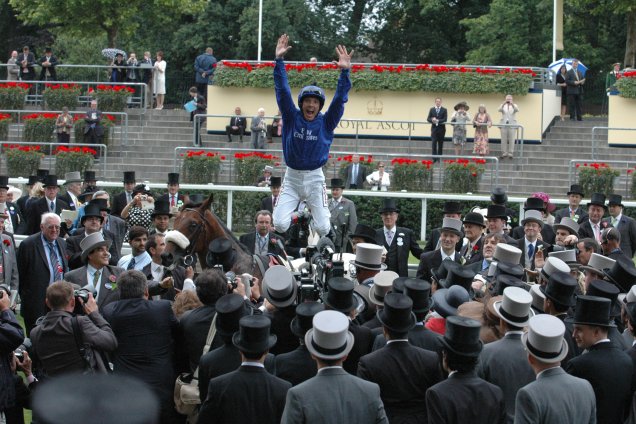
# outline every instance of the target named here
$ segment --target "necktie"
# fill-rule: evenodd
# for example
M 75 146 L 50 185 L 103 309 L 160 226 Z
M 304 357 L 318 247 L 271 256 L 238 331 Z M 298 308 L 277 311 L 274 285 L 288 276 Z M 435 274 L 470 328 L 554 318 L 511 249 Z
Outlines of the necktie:
M 595 224 L 594 226 L 594 230 L 596 237 L 597 240 L 600 244 L 601 240 L 601 233 L 600 228 L 598 224 Z
M 170 206 L 173 207 L 175 207 L 175 197 L 173 194 L 171 197 L 171 202 Z
M 387 245 L 391 245 L 393 237 L 393 232 L 394 231 L 390 230 L 386 233 L 386 239 Z
M 55 204 L 52 200 L 50 203 L 50 212 L 55 212 Z
M 617 228 L 618 223 L 618 219 L 616 217 L 612 217 L 611 220 L 611 225 L 615 228 Z
M 132 197 L 131 193 L 127 192 L 126 191 L 126 195 L 127 203 L 130 203 L 132 201 Z
M 570 217 L 573 218 L 574 218 L 574 217 L 576 213 L 576 211 L 574 210 L 570 210 Z
M 352 172 L 352 180 L 353 184 L 356 184 L 357 180 L 358 169 L 358 165 L 356 164 L 354 164 Z
M 261 252 L 265 250 L 266 244 L 266 238 L 259 235 L 259 245 Z
M 466 252 L 465 253 L 465 257 L 466 259 L 470 259 L 472 252 L 472 247 L 471 243 L 468 243 Z
M 57 255 L 55 249 L 57 248 L 53 242 L 48 242 L 48 246 L 50 251 L 50 260 L 52 268 L 53 274 L 53 282 L 57 281 L 62 280 L 63 276 L 63 271 L 59 263 Z
M 93 278 L 93 287 L 97 287 L 99 280 L 101 272 L 102 271 L 98 270 L 94 273 Z
M 531 258 L 533 257 L 534 251 L 534 246 L 533 244 L 529 244 L 528 247 L 528 257 Z
M 130 261 L 127 267 L 127 270 L 133 270 L 135 266 L 135 259 L 133 256 Z

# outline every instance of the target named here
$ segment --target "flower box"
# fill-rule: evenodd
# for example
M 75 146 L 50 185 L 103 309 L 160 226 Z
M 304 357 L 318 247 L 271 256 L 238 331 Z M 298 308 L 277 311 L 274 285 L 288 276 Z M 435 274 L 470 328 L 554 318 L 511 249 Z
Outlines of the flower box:
M 86 147 L 72 147 L 60 146 L 55 149 L 54 154 L 56 158 L 56 164 L 55 166 L 56 174 L 62 176 L 69 172 L 76 171 L 80 172 L 82 174 L 91 168 L 93 164 L 95 155 L 97 154 L 96 150 Z
M 40 167 L 40 162 L 44 154 L 39 150 L 41 150 L 40 146 L 24 146 L 13 144 L 4 144 L 3 147 L 5 151 L 7 162 L 7 174 L 11 177 L 28 177 L 31 175 L 35 175 Z
M 189 151 L 181 155 L 183 157 L 182 170 L 182 176 L 185 183 L 196 184 L 205 184 L 217 182 L 221 166 L 221 161 L 226 160 L 225 156 L 219 155 L 218 153 L 206 152 L 202 150 L 198 151 Z
M 486 159 L 471 158 L 473 159 L 466 159 L 444 160 L 444 172 L 443 191 L 453 193 L 477 193 L 479 190 L 479 183 L 481 176 L 485 170 Z
M 419 192 L 429 192 L 433 191 L 433 161 L 429 160 L 418 160 L 406 158 L 393 158 L 391 164 L 393 169 L 391 175 L 392 186 L 396 190 L 403 190 Z
M 0 140 L 8 140 L 9 125 L 12 121 L 11 116 L 10 114 L 6 114 L 0 113 Z
M 262 175 L 264 167 L 267 165 L 275 167 L 280 165 L 279 161 L 280 158 L 271 154 L 267 154 L 259 152 L 250 152 L 246 153 L 242 152 L 238 152 L 234 154 L 237 173 L 237 184 L 239 185 L 246 186 L 255 185 L 258 177 Z
M 619 171 L 613 169 L 605 163 L 584 163 L 582 164 L 576 164 L 575 166 L 578 172 L 578 182 L 582 187 L 584 192 L 589 194 L 596 193 L 604 193 L 606 196 L 614 192 L 614 179 L 619 176 Z
M 95 89 L 89 88 L 88 93 L 97 99 L 99 111 L 122 112 L 126 109 L 128 99 L 135 91 L 133 87 L 121 85 L 112 85 L 98 84 Z
M 616 82 L 616 87 L 618 88 L 620 96 L 627 98 L 636 98 L 636 71 L 628 71 L 621 74 L 618 78 Z
M 76 84 L 46 84 L 46 88 L 43 92 L 43 99 L 48 110 L 53 110 L 60 111 L 63 107 L 67 107 L 69 110 L 73 110 L 77 109 L 81 92 L 80 86 Z
M 58 115 L 54 113 L 34 113 L 23 117 L 24 127 L 22 134 L 23 141 L 28 142 L 36 142 L 49 143 L 54 141 L 53 137 L 55 132 L 55 123 Z
M 104 128 L 104 134 L 102 138 L 102 143 L 108 146 L 112 136 L 112 130 L 115 125 L 116 121 L 116 116 L 109 114 L 102 114 L 101 124 Z M 85 119 L 85 114 L 76 114 L 73 116 L 74 124 L 73 129 L 75 141 L 77 143 L 84 143 L 84 132 L 86 123 L 84 117 Z
M 24 109 L 26 98 L 31 85 L 29 84 L 17 82 L 0 83 L 0 109 L 11 110 L 20 110 Z

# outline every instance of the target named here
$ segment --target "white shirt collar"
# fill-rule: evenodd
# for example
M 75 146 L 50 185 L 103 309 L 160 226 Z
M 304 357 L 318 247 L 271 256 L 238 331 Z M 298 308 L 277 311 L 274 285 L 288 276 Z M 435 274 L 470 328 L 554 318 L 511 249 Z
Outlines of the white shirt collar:
M 342 369 L 342 366 L 327 366 L 318 370 L 318 373 L 320 373 L 325 370 L 328 369 Z
M 440 247 L 440 252 L 442 257 L 442 261 L 446 259 L 447 257 L 454 261 L 455 260 L 455 256 L 456 252 L 453 252 L 452 255 L 447 255 Z
M 386 343 L 387 345 L 392 343 L 399 342 L 407 342 L 408 344 L 408 339 L 394 339 L 392 340 L 388 340 Z
M 384 230 L 384 232 L 385 234 L 389 232 L 389 231 L 393 231 L 394 235 L 395 233 L 396 228 L 395 226 L 391 228 L 387 228 L 385 225 Z
M 560 365 L 555 365 L 555 366 L 545 369 L 540 372 L 536 375 L 536 379 L 538 380 L 541 375 L 545 372 L 552 369 L 560 367 Z
M 259 362 L 247 361 L 245 361 L 241 363 L 241 366 L 248 366 L 264 368 L 264 364 L 263 364 Z

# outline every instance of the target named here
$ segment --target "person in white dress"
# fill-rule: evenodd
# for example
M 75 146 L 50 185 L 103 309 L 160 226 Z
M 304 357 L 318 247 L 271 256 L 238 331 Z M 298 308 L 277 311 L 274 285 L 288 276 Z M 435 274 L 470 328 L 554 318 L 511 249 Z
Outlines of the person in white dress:
M 163 51 L 158 51 L 156 55 L 156 61 L 154 65 L 153 82 L 154 93 L 156 96 L 156 109 L 159 110 L 163 109 L 164 100 L 166 92 L 165 79 L 165 73 L 167 64 L 163 59 Z
M 378 191 L 387 191 L 390 184 L 390 176 L 385 170 L 385 164 L 382 162 L 378 162 L 378 169 L 367 176 L 366 181 L 371 186 L 371 190 Z

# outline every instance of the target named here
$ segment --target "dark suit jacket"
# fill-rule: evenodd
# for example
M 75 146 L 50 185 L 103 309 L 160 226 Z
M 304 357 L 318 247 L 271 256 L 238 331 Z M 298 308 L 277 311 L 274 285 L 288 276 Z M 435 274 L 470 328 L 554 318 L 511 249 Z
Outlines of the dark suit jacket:
M 410 345 L 434 352 L 441 353 L 443 345 L 441 341 L 443 337 L 441 335 L 430 330 L 423 325 L 417 325 L 408 332 L 408 338 Z M 380 349 L 386 345 L 386 340 L 383 334 L 380 334 L 376 336 L 373 346 L 373 351 Z
M 438 125 L 431 125 L 431 134 L 439 133 L 443 136 L 445 133 L 445 124 L 448 118 L 447 115 L 447 109 L 441 106 L 438 114 L 436 108 L 432 107 L 429 111 L 427 118 L 427 121 L 432 124 L 432 118 L 438 118 Z
M 351 320 L 349 326 L 349 330 L 354 336 L 354 344 L 343 365 L 344 370 L 353 375 L 356 375 L 358 366 L 359 359 L 372 351 L 373 342 L 375 337 L 371 329 L 359 325 Z
M 636 221 L 632 218 L 622 213 L 621 218 L 616 227 L 619 231 L 621 238 L 620 247 L 623 252 L 631 259 L 634 255 L 634 249 L 636 249 Z M 608 222 L 608 225 L 611 225 L 611 218 L 606 218 L 602 221 Z
M 85 230 L 86 229 L 82 228 L 77 231 L 75 235 L 67 238 L 66 240 L 67 244 L 66 254 L 69 265 L 69 269 L 73 270 L 82 267 L 84 264 L 81 259 L 82 250 L 80 246 L 81 241 L 86 237 Z M 112 242 L 108 252 L 112 255 L 109 261 L 110 265 L 116 266 L 119 260 L 120 256 L 115 244 L 113 235 L 109 230 L 101 230 L 105 240 L 109 240 Z
M 189 202 L 189 197 L 186 195 L 182 194 L 180 190 L 177 194 L 177 204 L 180 200 L 183 204 L 185 204 Z M 169 205 L 170 200 L 170 196 L 168 193 L 166 193 L 162 195 L 156 200 L 166 201 Z
M 518 240 L 514 243 L 509 243 L 512 245 L 520 249 L 522 253 L 520 260 L 520 264 L 525 268 L 533 270 L 535 269 L 534 256 L 533 257 L 530 264 L 526 264 L 525 258 L 526 254 L 525 237 Z M 537 240 L 535 246 L 535 253 L 539 246 L 544 246 L 543 253 L 544 251 L 544 257 L 548 258 L 547 257 L 547 253 L 551 251 L 552 246 L 549 244 L 540 240 Z
M 293 351 L 299 346 L 299 338 L 291 332 L 290 324 L 295 315 L 295 305 L 290 306 L 282 309 L 275 309 L 272 313 L 268 312 L 266 314 L 271 320 L 271 333 L 277 336 L 276 344 L 269 351 L 275 355 L 277 355 Z
M 361 378 L 375 383 L 379 385 L 387 417 L 390 423 L 427 423 L 427 414 L 425 400 L 426 391 L 443 379 L 441 371 L 438 365 L 438 357 L 436 353 L 412 346 L 408 341 L 396 341 L 390 343 L 381 349 L 360 358 L 357 374 Z
M 21 314 L 24 318 L 27 331 L 30 331 L 33 327 L 37 318 L 46 314 L 47 310 L 45 302 L 45 295 L 51 276 L 51 272 L 48 261 L 49 249 L 45 249 L 40 238 L 41 234 L 39 232 L 26 238 L 20 245 L 17 255 L 18 272 L 20 280 L 19 289 L 20 298 L 22 299 L 21 310 Z M 57 243 L 59 255 L 62 259 L 61 267 L 63 267 L 64 273 L 68 273 L 68 265 L 65 257 L 66 245 L 64 239 L 58 238 Z
M 242 117 L 235 116 L 230 118 L 230 125 L 229 123 L 230 130 L 232 126 L 242 127 L 244 131 L 247 126 L 247 123 L 246 118 Z
M 13 234 L 20 234 L 20 231 L 23 224 L 24 218 L 19 207 L 16 203 L 6 201 L 6 210 L 7 214 L 11 220 L 11 223 L 13 227 Z
M 441 250 L 438 249 L 434 251 L 422 253 L 420 256 L 420 263 L 416 274 L 416 278 L 422 279 L 430 281 L 432 275 L 431 271 L 436 269 L 442 264 L 442 259 Z M 460 263 L 460 257 L 459 253 L 455 253 L 455 262 Z
M 41 215 L 49 212 L 49 205 L 50 201 L 45 197 L 32 201 L 29 205 L 27 228 L 26 234 L 31 235 L 40 231 Z M 55 213 L 59 215 L 63 209 L 69 209 L 69 205 L 64 201 L 58 198 L 55 200 Z M 59 236 L 64 236 L 63 231 Z
M 395 226 L 394 233 L 390 247 L 387 245 L 384 232 L 384 227 L 376 230 L 376 241 L 378 245 L 383 246 L 387 249 L 386 261 L 387 269 L 396 272 L 401 277 L 408 277 L 408 265 L 409 253 L 411 253 L 416 257 L 420 257 L 423 252 L 422 248 L 418 245 L 417 240 L 412 230 L 408 228 Z
M 20 78 L 23 80 L 35 80 L 35 75 L 34 66 L 36 62 L 34 54 L 30 52 L 26 55 L 21 51 L 16 58 L 16 63 L 20 68 Z M 27 59 L 27 65 L 26 67 L 27 73 L 25 73 L 21 62 Z
M 579 232 L 579 239 L 586 238 L 591 238 L 595 240 L 596 240 L 596 238 L 594 232 L 590 223 L 589 219 L 585 219 L 580 225 Z M 603 220 L 599 225 L 601 231 L 604 229 L 603 224 Z
M 102 111 L 89 109 L 85 114 L 84 120 L 86 124 L 84 128 L 84 134 L 88 134 L 91 129 L 94 129 L 94 133 L 97 137 L 101 137 L 104 133 L 104 129 L 101 123 L 102 115 Z M 93 112 L 96 114 L 96 118 L 94 120 L 92 117 Z M 94 124 L 94 128 L 90 127 Z
M 483 255 L 482 251 L 484 238 L 482 235 L 475 245 L 477 249 L 473 248 L 469 258 L 467 258 L 465 264 L 470 264 L 478 262 L 483 262 Z M 461 248 L 460 253 L 461 257 L 467 257 L 468 244 L 467 244 Z
M 64 194 L 58 196 L 58 199 L 60 199 L 67 203 L 69 205 L 69 209 L 74 211 L 78 209 L 80 205 L 76 205 L 73 201 L 71 197 L 68 193 L 69 192 L 65 192 Z
M 125 207 L 127 204 L 126 194 L 125 191 L 123 191 L 112 197 L 111 214 L 120 217 L 121 213 L 121 212 Z
M 180 319 L 181 335 L 184 339 L 179 341 L 179 346 L 184 349 L 185 355 L 188 359 L 191 372 L 194 372 L 198 364 L 204 348 L 208 332 L 213 319 L 216 313 L 214 305 L 204 305 L 193 310 L 186 312 Z M 213 340 L 210 351 L 222 345 L 221 337 L 217 334 Z M 187 368 L 182 365 L 180 368 Z
M 503 424 L 506 416 L 503 395 L 500 388 L 477 377 L 475 372 L 462 373 L 456 372 L 445 380 L 435 385 L 426 392 L 426 403 L 429 424 L 458 424 L 462 423 L 481 424 L 492 424 L 496 423 Z
M 541 231 L 542 238 L 544 242 L 551 244 L 555 243 L 556 234 L 552 226 L 545 224 Z M 524 227 L 520 225 L 521 226 L 515 227 L 512 231 L 512 239 L 518 240 L 525 238 Z
M 567 94 L 570 95 L 578 95 L 583 94 L 583 85 L 575 85 L 578 75 L 578 80 L 581 80 L 585 78 L 581 72 L 581 71 L 577 69 L 576 72 L 573 68 L 568 70 L 566 74 Z
M 185 277 L 185 270 L 182 266 L 177 266 L 169 273 L 164 268 L 164 271 L 162 279 L 169 275 L 173 276 L 173 287 L 168 289 L 162 289 L 157 283 L 155 286 L 156 292 L 151 292 L 150 296 L 160 295 L 161 299 L 174 301 L 177 293 L 175 289 L 182 290 L 183 288 Z M 149 281 L 149 284 L 153 279 L 151 267 L 152 267 L 152 261 L 142 269 L 142 273 L 146 276 Z M 155 283 L 161 282 L 159 281 Z M 150 283 L 149 287 L 150 290 Z
M 296 349 L 287 353 L 276 355 L 275 359 L 276 365 L 276 376 L 277 376 L 289 382 L 294 386 L 295 386 L 315 376 L 317 372 L 317 364 L 311 357 L 311 355 L 305 345 L 301 345 Z
M 268 196 L 262 198 L 261 200 L 261 204 L 260 209 L 263 210 L 267 210 L 273 213 L 273 202 L 272 195 L 268 195 Z
M 554 214 L 555 219 L 555 223 L 560 223 L 564 217 L 570 217 L 570 210 L 568 205 L 567 207 L 557 210 Z M 586 219 L 588 215 L 586 211 L 580 206 L 575 210 L 575 216 L 578 216 L 577 222 L 582 222 Z
M 356 185 L 357 189 L 362 189 L 365 182 L 366 178 L 369 173 L 367 168 L 364 164 L 360 163 L 358 165 L 358 173 L 354 182 L 353 179 L 353 164 L 347 165 L 346 170 L 345 188 L 350 189 L 352 184 Z
M 596 401 L 598 423 L 622 423 L 625 417 L 632 399 L 632 383 L 633 365 L 629 355 L 615 347 L 609 341 L 589 347 L 588 352 L 570 360 L 566 369 L 569 374 L 582 378 L 590 382 L 594 390 Z
M 267 252 L 277 255 L 285 256 L 284 253 L 277 244 L 273 243 L 272 244 L 272 240 L 276 240 L 280 239 L 281 242 L 284 246 L 285 239 L 273 232 L 269 232 L 269 239 L 267 245 Z M 255 231 L 247 233 L 240 236 L 239 240 L 248 250 L 251 255 L 255 254 L 256 233 Z
M 199 423 L 221 423 L 226 424 L 241 423 L 250 424 L 255 423 L 270 424 L 279 424 L 284 409 L 287 392 L 291 387 L 290 383 L 270 374 L 263 368 L 252 366 L 242 366 L 237 370 L 210 380 L 208 391 L 208 396 L 201 406 L 199 417 Z
M 111 280 L 112 275 L 115 279 L 126 270 L 110 265 L 106 265 L 102 270 L 100 282 L 100 289 L 97 301 L 99 307 L 101 308 L 112 302 L 119 300 L 120 296 L 119 291 Z M 87 279 L 87 269 L 86 265 L 69 272 L 65 276 L 65 280 L 78 285 L 82 287 L 86 286 L 90 283 Z
M 39 58 L 38 63 L 42 68 L 39 76 L 39 80 L 44 81 L 57 81 L 56 68 L 58 61 L 56 57 L 53 55 L 48 59 L 50 66 L 45 67 L 41 65 L 47 61 L 46 55 Z M 47 79 L 46 72 L 48 70 L 50 75 Z
M 238 369 L 241 365 L 241 358 L 240 351 L 232 344 L 231 340 L 229 340 L 221 346 L 215 349 L 210 351 L 201 357 L 199 364 L 199 387 L 201 403 L 207 398 L 208 388 L 210 380 L 222 375 L 227 374 Z M 265 369 L 271 374 L 276 374 L 276 361 L 273 354 L 267 354 L 265 361 Z

